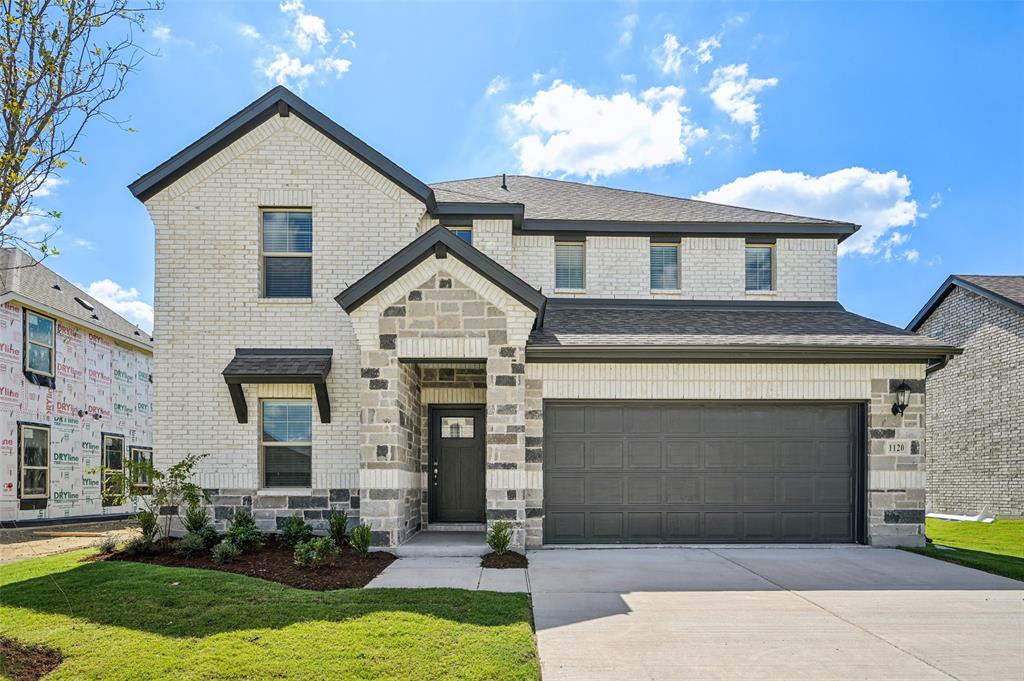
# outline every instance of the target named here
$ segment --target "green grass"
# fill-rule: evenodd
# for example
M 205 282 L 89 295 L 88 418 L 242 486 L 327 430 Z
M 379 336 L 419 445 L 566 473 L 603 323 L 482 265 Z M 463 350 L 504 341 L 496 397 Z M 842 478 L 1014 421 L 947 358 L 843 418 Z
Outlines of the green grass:
M 23 642 L 59 648 L 66 659 L 50 679 L 539 679 L 539 671 L 528 596 L 447 589 L 305 591 L 249 577 L 208 570 L 173 568 L 120 561 L 80 562 L 92 549 L 0 566 L 0 633 Z
M 955 522 L 926 518 L 926 535 L 934 543 L 923 549 L 910 549 L 920 554 L 1024 581 L 1024 520 L 997 519 L 994 523 Z M 939 549 L 936 545 L 951 547 L 947 550 Z

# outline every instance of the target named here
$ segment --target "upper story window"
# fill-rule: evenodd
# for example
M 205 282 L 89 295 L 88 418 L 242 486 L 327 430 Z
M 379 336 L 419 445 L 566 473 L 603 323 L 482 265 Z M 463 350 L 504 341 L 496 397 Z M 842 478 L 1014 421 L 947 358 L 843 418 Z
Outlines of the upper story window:
M 312 400 L 262 400 L 261 405 L 261 440 L 262 478 L 264 487 L 290 487 L 307 488 L 311 486 L 312 420 Z
M 585 244 L 581 242 L 574 242 L 570 243 L 555 243 L 555 289 L 580 290 L 585 289 Z
M 770 291 L 774 289 L 773 255 L 774 249 L 771 244 L 747 244 L 745 250 L 745 291 Z
M 40 315 L 25 309 L 25 341 L 24 345 L 25 369 L 30 372 L 44 375 L 50 377 L 54 376 L 55 360 L 55 331 L 56 323 L 54 319 Z
M 678 290 L 680 286 L 679 244 L 660 244 L 652 243 L 650 247 L 650 286 L 652 290 Z
M 268 298 L 310 298 L 312 294 L 312 213 L 308 210 L 263 210 L 262 217 L 261 254 L 262 258 L 262 296 Z
M 454 226 L 448 228 L 453 234 L 468 244 L 472 245 L 473 242 L 472 237 L 472 228 L 467 226 Z
M 19 486 L 19 499 L 49 499 L 50 428 L 45 426 L 29 425 L 20 425 L 19 460 L 20 469 Z

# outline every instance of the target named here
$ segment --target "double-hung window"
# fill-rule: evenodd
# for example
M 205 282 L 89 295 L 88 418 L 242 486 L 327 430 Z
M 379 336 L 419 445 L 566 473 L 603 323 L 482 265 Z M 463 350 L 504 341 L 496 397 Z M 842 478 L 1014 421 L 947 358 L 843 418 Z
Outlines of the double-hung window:
M 312 213 L 308 210 L 276 210 L 266 209 L 261 212 L 262 222 L 261 247 L 262 265 L 262 296 L 266 298 L 310 298 L 312 294 Z
M 54 319 L 36 313 L 25 309 L 25 340 L 24 347 L 25 367 L 26 371 L 50 377 L 54 377 L 55 369 L 55 339 L 56 323 Z
M 449 231 L 468 244 L 472 245 L 472 228 L 468 226 L 452 226 L 448 227 Z
M 150 483 L 149 471 L 152 467 L 152 449 L 148 447 L 141 447 L 133 446 L 130 450 L 130 457 L 133 465 L 132 470 L 132 484 L 136 491 L 144 493 L 149 491 Z
M 566 290 L 584 290 L 586 285 L 585 276 L 586 257 L 585 252 L 585 243 L 581 242 L 555 243 L 555 288 Z
M 263 488 L 282 487 L 307 488 L 311 486 L 312 420 L 312 400 L 275 400 L 267 399 L 261 401 L 261 461 Z
M 678 290 L 680 286 L 679 244 L 662 244 L 652 243 L 650 247 L 650 286 L 652 290 Z
M 125 441 L 123 436 L 104 433 L 102 437 L 102 446 L 101 493 L 103 506 L 113 506 L 122 504 L 125 491 L 121 486 L 123 480 L 122 476 L 111 477 L 110 473 L 123 473 L 124 464 Z
M 745 250 L 745 289 L 749 292 L 770 291 L 774 290 L 773 255 L 774 247 L 769 244 L 747 244 Z
M 50 427 L 24 424 L 19 427 L 19 465 L 20 469 L 19 486 L 19 498 L 24 500 L 29 499 L 49 499 Z

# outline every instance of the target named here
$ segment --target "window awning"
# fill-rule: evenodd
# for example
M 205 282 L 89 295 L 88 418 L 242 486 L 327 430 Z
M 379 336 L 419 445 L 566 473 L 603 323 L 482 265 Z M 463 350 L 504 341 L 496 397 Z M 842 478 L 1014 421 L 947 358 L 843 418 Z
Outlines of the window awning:
M 268 384 L 272 383 L 313 384 L 321 422 L 330 423 L 331 418 L 329 398 L 326 386 L 326 378 L 331 368 L 332 349 L 271 349 L 237 348 L 234 357 L 222 372 L 230 394 L 236 415 L 239 423 L 248 423 L 248 411 L 242 384 Z

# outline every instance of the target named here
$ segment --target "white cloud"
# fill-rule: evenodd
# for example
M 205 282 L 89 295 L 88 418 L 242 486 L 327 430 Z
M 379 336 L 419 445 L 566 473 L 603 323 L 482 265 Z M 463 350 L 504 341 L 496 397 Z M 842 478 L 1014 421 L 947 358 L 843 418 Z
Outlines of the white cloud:
M 885 249 L 894 249 L 905 243 L 908 237 L 903 232 L 895 231 L 887 236 L 890 231 L 914 225 L 918 216 L 918 204 L 911 197 L 911 181 L 896 171 L 878 172 L 859 167 L 850 167 L 819 176 L 776 170 L 764 171 L 740 178 L 696 197 L 704 200 L 765 210 L 846 221 L 862 225 L 861 230 L 839 245 L 839 254 L 885 255 Z M 903 255 L 905 259 L 916 260 L 918 256 Z
M 153 37 L 162 42 L 169 42 L 171 39 L 171 31 L 170 27 L 162 25 L 155 25 L 152 32 Z
M 282 85 L 295 87 L 301 92 L 314 79 L 321 84 L 326 83 L 329 76 L 340 78 L 351 70 L 352 60 L 338 56 L 342 47 L 355 49 L 354 31 L 338 31 L 336 40 L 322 17 L 306 12 L 303 0 L 286 0 L 279 5 L 280 11 L 292 20 L 291 27 L 283 38 L 292 45 L 284 47 L 271 41 L 267 44 L 274 58 L 260 57 L 255 60 L 256 68 L 270 81 Z M 241 34 L 249 38 L 259 38 L 261 34 L 253 27 L 244 23 L 239 29 Z
M 125 289 L 109 278 L 92 282 L 87 288 L 78 284 L 79 287 L 84 289 L 88 294 L 117 313 L 149 332 L 153 329 L 153 309 L 151 305 L 141 300 L 139 292 L 135 288 Z
M 622 27 L 622 31 L 619 38 L 619 47 L 624 48 L 629 47 L 632 43 L 635 29 L 639 21 L 639 16 L 634 13 L 624 17 L 621 23 Z
M 637 84 L 637 78 L 635 74 L 627 74 L 623 73 L 625 74 L 620 74 L 620 79 L 624 82 L 632 84 Z
M 238 29 L 239 33 L 244 37 L 254 40 L 259 39 L 261 35 L 257 29 L 253 26 L 248 24 L 241 24 Z
M 96 250 L 96 246 L 94 242 L 81 238 L 77 238 L 73 240 L 73 245 L 77 246 L 77 247 L 92 251 Z
M 721 47 L 720 36 L 712 36 L 703 40 L 699 41 L 698 46 L 695 52 L 695 57 L 698 63 L 694 68 L 696 72 L 700 65 L 706 64 L 713 61 L 713 51 Z
M 941 192 L 936 192 L 932 194 L 929 200 L 929 204 L 928 205 L 930 209 L 936 209 L 942 205 L 943 199 Z
M 349 71 L 352 63 L 350 60 L 339 58 L 326 58 L 318 61 L 318 63 L 321 69 L 326 72 L 333 72 L 339 77 Z
M 508 85 L 507 79 L 499 75 L 493 78 L 488 85 L 485 91 L 485 96 L 489 97 L 504 91 Z
M 760 128 L 758 117 L 760 106 L 756 101 L 756 95 L 763 90 L 778 85 L 778 78 L 757 79 L 748 77 L 748 64 L 722 66 L 716 68 L 706 90 L 710 92 L 710 97 L 716 107 L 728 114 L 733 122 L 751 127 L 751 141 L 756 140 L 759 134 Z
M 678 75 L 682 64 L 682 57 L 688 50 L 688 48 L 680 45 L 677 37 L 671 33 L 666 33 L 661 46 L 655 50 L 654 59 L 663 74 Z
M 59 187 L 67 184 L 67 180 L 51 175 L 46 178 L 38 189 L 34 192 L 33 197 L 37 199 L 49 196 Z
M 916 249 L 908 249 L 903 255 L 904 259 L 908 262 L 912 263 L 916 263 L 919 259 L 920 255 Z
M 278 52 L 274 60 L 262 66 L 262 71 L 267 78 L 278 84 L 287 86 L 293 82 L 300 91 L 305 87 L 309 77 L 315 73 L 316 69 L 313 64 L 303 63 L 299 57 L 292 57 L 284 52 Z
M 680 87 L 650 88 L 637 97 L 625 91 L 611 96 L 591 95 L 587 90 L 556 80 L 547 89 L 539 91 L 530 98 L 508 107 L 507 125 L 518 137 L 513 146 L 523 173 L 562 173 L 594 179 L 619 172 L 686 162 L 688 146 L 707 135 L 707 131 L 692 124 L 687 117 L 688 111 L 681 103 L 685 91 Z

